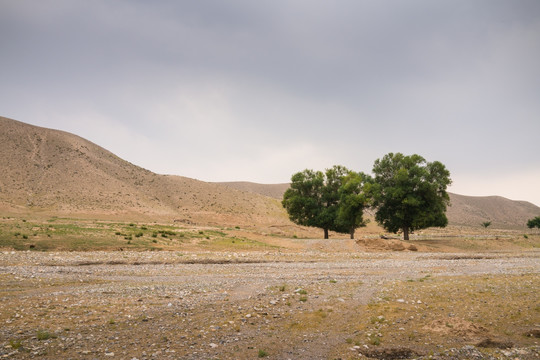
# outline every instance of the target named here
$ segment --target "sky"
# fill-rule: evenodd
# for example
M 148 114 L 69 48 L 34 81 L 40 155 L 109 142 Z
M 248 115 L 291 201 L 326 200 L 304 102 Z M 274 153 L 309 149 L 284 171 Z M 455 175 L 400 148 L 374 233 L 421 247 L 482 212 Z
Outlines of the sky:
M 158 173 L 180 175 L 207 181 L 251 181 L 261 183 L 287 183 L 293 173 L 307 169 L 323 170 L 337 164 L 370 174 L 374 161 L 388 153 L 420 154 L 428 161 L 440 161 L 449 169 L 453 182 L 448 191 L 473 196 L 495 195 L 540 204 L 540 1 L 536 0 L 332 0 L 196 0 L 139 0 L 0 0 L 0 115 L 28 123 L 75 133 L 142 167 Z

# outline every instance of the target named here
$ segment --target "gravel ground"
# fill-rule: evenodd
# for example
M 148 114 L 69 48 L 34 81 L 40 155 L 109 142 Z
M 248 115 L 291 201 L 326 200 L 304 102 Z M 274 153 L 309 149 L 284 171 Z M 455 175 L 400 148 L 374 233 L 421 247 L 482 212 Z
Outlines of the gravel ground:
M 423 278 L 428 275 L 434 277 L 531 275 L 537 279 L 540 272 L 540 252 L 495 254 L 377 253 L 336 254 L 315 252 L 299 253 L 261 252 L 231 253 L 121 252 L 52 253 L 26 252 L 1 252 L 0 261 L 0 358 L 79 359 L 251 359 L 255 358 L 286 359 L 364 358 L 368 356 L 383 358 L 434 358 L 457 359 L 464 358 L 539 359 L 539 347 L 533 343 L 507 350 L 498 350 L 489 356 L 468 343 L 454 349 L 442 344 L 431 344 L 415 352 L 361 352 L 369 345 L 348 343 L 346 339 L 355 331 L 354 324 L 361 321 L 362 313 L 372 302 L 380 300 L 381 290 L 390 283 Z M 427 355 L 427 349 L 436 348 L 438 352 Z

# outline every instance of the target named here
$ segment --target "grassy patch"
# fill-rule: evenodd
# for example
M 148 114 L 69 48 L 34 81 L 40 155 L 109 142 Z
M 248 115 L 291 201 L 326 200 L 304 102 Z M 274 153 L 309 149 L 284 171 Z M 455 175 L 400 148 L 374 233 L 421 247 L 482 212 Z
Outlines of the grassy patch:
M 36 335 L 37 339 L 41 341 L 46 340 L 58 337 L 53 333 L 51 333 L 47 330 L 38 330 Z
M 7 219 L 0 220 L 0 247 L 18 250 L 51 251 L 130 250 L 152 250 L 167 249 L 172 250 L 181 248 L 185 244 L 192 244 L 199 245 L 209 250 L 243 250 L 269 248 L 275 247 L 262 242 L 240 237 L 230 236 L 221 229 L 187 229 L 183 227 L 157 224 L 137 224 L 133 222 L 109 222 L 62 218 L 54 218 L 42 221 Z
M 260 349 L 258 351 L 258 357 L 261 358 L 267 357 L 268 355 L 267 351 Z

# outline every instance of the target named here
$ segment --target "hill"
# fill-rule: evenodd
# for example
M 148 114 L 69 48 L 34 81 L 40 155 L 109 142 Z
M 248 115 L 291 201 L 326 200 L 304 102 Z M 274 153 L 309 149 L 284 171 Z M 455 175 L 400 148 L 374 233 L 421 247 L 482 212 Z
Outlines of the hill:
M 291 225 L 278 200 L 251 192 L 241 191 L 180 176 L 159 175 L 132 164 L 91 142 L 70 133 L 33 126 L 0 116 L 0 172 L 0 210 L 22 212 L 29 211 L 46 214 L 95 217 L 119 218 L 175 219 L 180 222 L 230 225 L 275 224 Z
M 489 196 L 483 197 L 467 196 L 455 194 L 450 194 L 451 201 L 451 205 L 448 209 L 447 214 L 450 223 L 456 225 L 471 225 L 476 226 L 484 222 L 489 221 L 492 223 L 491 227 L 498 228 L 507 229 L 525 228 L 527 220 L 540 215 L 540 207 L 529 202 L 512 200 L 498 196 Z
M 540 215 L 540 207 L 525 201 L 517 201 L 498 196 L 477 197 L 460 195 L 449 192 L 451 202 L 451 206 L 447 209 L 447 216 L 449 220 L 449 225 L 481 227 L 482 222 L 491 221 L 493 228 L 508 229 L 521 229 L 526 227 L 527 220 Z M 220 183 L 232 188 L 259 193 L 281 200 L 289 184 L 279 184 L 271 185 L 240 182 L 230 182 L 228 183 Z
M 229 188 L 235 189 L 247 192 L 255 193 L 281 200 L 283 197 L 284 192 L 291 186 L 287 183 L 275 184 L 262 184 L 250 182 L 218 182 L 218 184 L 225 186 Z
M 179 176 L 159 175 L 130 163 L 95 144 L 78 136 L 66 132 L 34 126 L 0 116 L 0 172 L 0 211 L 37 214 L 115 219 L 134 219 L 141 218 L 153 220 L 163 219 L 195 224 L 244 226 L 275 229 L 298 228 L 290 222 L 280 202 L 288 184 L 261 184 L 245 182 L 210 183 Z M 483 221 L 491 221 L 494 228 L 524 228 L 527 220 L 540 214 L 540 208 L 528 202 L 511 200 L 496 196 L 486 197 L 475 197 L 450 194 L 452 204 L 447 211 L 450 225 L 480 226 Z

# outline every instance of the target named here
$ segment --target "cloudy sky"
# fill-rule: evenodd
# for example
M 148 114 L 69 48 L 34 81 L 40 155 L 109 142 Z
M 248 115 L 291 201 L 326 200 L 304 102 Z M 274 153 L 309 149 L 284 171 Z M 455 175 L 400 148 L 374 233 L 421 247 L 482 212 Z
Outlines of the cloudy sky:
M 158 173 L 182 175 L 207 181 L 243 180 L 264 183 L 288 182 L 292 173 L 308 168 L 321 170 L 338 163 L 358 171 L 370 172 L 374 161 L 389 152 L 415 153 L 447 165 L 454 182 L 449 191 L 467 195 L 499 195 L 540 204 L 540 0 L 405 0 L 284 0 L 111 1 L 43 0 L 0 0 L 0 115 L 36 125 L 68 131 L 89 139 L 131 162 Z

